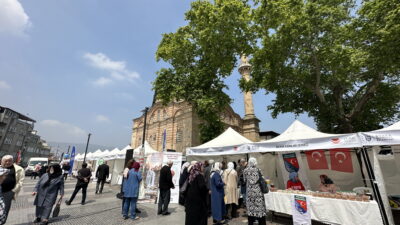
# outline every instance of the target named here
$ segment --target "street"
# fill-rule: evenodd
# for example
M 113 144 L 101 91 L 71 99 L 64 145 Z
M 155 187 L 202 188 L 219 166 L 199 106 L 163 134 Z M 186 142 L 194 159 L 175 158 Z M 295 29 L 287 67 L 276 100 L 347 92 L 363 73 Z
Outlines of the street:
M 50 219 L 51 224 L 67 225 L 74 224 L 94 224 L 98 225 L 105 224 L 127 224 L 170 225 L 177 225 L 184 224 L 185 218 L 184 208 L 177 204 L 170 204 L 169 209 L 172 215 L 166 216 L 161 216 L 157 215 L 156 204 L 148 203 L 139 203 L 138 206 L 141 211 L 140 219 L 136 221 L 128 220 L 123 220 L 121 213 L 121 201 L 115 197 L 119 190 L 119 186 L 110 186 L 106 183 L 102 195 L 95 195 L 95 183 L 91 183 L 88 188 L 86 205 L 82 206 L 80 203 L 81 199 L 81 191 L 76 197 L 70 206 L 65 205 L 64 200 L 68 199 L 74 190 L 76 180 L 69 177 L 65 184 L 65 193 L 59 217 Z M 31 194 L 35 184 L 38 179 L 34 180 L 26 176 L 23 188 L 18 196 L 17 201 L 13 201 L 12 207 L 6 225 L 24 225 L 33 224 L 32 222 L 35 218 L 35 213 L 34 198 Z M 242 216 L 229 222 L 232 225 L 238 225 L 247 224 L 247 218 Z M 269 223 L 267 224 L 278 225 L 283 223 Z M 211 218 L 208 224 L 212 224 Z M 242 210 L 239 215 L 243 215 Z

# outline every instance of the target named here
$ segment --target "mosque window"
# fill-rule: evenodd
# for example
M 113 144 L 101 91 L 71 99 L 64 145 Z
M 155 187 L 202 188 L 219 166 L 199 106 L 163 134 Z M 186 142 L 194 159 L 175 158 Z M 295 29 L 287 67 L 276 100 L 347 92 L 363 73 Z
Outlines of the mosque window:
M 182 142 L 182 137 L 183 133 L 181 129 L 178 129 L 176 133 L 176 143 L 178 143 Z

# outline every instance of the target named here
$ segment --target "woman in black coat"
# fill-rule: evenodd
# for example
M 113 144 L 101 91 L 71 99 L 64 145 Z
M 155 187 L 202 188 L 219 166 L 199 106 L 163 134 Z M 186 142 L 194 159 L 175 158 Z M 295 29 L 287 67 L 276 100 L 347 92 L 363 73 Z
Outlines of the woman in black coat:
M 59 164 L 53 164 L 55 165 L 50 165 L 49 169 L 47 173 L 43 174 L 35 186 L 34 191 L 32 195 L 36 196 L 34 202 L 35 207 L 36 205 L 36 218 L 34 223 L 42 222 L 44 225 L 48 224 L 48 220 L 53 207 L 56 202 L 57 196 L 59 192 L 60 196 L 60 203 L 64 193 L 64 181 L 61 168 Z
M 181 172 L 180 178 L 179 181 L 179 188 L 181 189 L 187 179 L 188 179 L 189 175 L 188 168 L 190 164 L 189 162 L 185 162 L 182 167 Z M 180 193 L 179 198 L 179 203 L 180 205 L 184 205 L 185 203 L 185 197 L 184 195 Z
M 208 190 L 205 181 L 204 177 L 202 174 L 203 166 L 201 162 L 198 162 L 191 168 L 189 178 L 189 183 L 188 188 L 186 192 L 185 203 L 186 218 L 185 219 L 185 225 L 207 225 L 208 214 L 207 203 L 207 196 Z

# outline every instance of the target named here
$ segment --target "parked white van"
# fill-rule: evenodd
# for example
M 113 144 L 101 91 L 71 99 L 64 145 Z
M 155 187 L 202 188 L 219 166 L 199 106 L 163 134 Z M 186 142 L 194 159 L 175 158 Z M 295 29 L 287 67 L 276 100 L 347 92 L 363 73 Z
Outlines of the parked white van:
M 38 165 L 36 164 L 41 163 L 42 167 L 44 164 L 48 164 L 49 161 L 48 158 L 42 157 L 33 157 L 29 159 L 28 164 L 28 165 L 25 170 L 25 175 L 28 176 L 32 175 L 32 173 L 34 170 L 35 165 Z

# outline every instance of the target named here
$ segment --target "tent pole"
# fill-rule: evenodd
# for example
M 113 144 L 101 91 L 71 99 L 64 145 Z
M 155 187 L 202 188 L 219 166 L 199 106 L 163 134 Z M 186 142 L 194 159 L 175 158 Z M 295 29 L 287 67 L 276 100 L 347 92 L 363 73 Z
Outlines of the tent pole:
M 364 186 L 367 187 L 367 184 L 363 168 L 363 165 L 361 157 L 361 153 L 362 149 L 357 149 L 356 151 L 356 155 L 358 160 L 361 171 L 361 173 L 363 180 Z
M 389 225 L 389 223 L 386 212 L 380 193 L 378 186 L 376 182 L 375 177 L 371 163 L 368 155 L 367 148 L 365 147 L 363 147 L 362 151 L 362 155 L 364 159 L 368 173 L 370 179 L 372 190 L 373 188 L 374 195 L 380 209 L 383 222 L 384 225 Z

